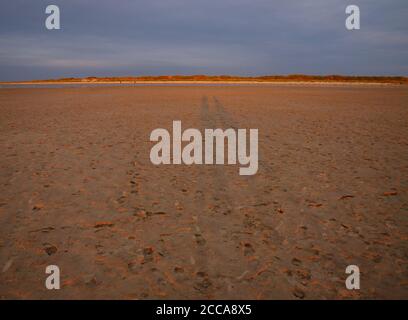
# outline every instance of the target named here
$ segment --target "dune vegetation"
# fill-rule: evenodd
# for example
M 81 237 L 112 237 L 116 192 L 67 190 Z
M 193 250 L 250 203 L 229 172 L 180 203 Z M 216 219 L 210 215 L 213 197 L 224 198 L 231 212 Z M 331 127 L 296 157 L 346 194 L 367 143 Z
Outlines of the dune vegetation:
M 358 83 L 362 82 L 367 83 L 383 83 L 408 84 L 408 77 L 396 76 L 354 76 L 332 75 L 312 75 L 294 74 L 292 75 L 278 75 L 252 76 L 215 75 L 172 75 L 150 76 L 134 76 L 112 77 L 105 77 L 67 78 L 40 80 L 34 80 L 29 82 L 114 82 L 121 83 L 144 82 L 351 82 Z

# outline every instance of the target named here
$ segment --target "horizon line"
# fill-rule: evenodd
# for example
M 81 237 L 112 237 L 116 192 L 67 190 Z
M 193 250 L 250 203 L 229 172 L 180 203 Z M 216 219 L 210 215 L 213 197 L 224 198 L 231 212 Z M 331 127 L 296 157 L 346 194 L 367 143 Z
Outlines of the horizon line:
M 75 77 L 70 77 L 43 79 L 22 80 L 10 81 L 0 81 L 2 84 L 13 83 L 64 82 L 101 82 L 105 81 L 122 83 L 120 82 L 149 81 L 164 81 L 168 82 L 191 81 L 197 82 L 204 81 L 227 82 L 232 81 L 241 82 L 239 81 L 262 82 L 285 81 L 324 81 L 331 82 L 335 81 L 346 82 L 365 81 L 363 82 L 408 83 L 408 76 L 383 75 L 379 76 L 369 75 L 352 75 L 330 74 L 321 75 L 305 74 L 270 75 L 242 76 L 223 74 L 217 75 L 195 74 L 190 75 L 178 74 L 168 74 L 166 75 L 154 75 L 122 76 L 97 76 Z

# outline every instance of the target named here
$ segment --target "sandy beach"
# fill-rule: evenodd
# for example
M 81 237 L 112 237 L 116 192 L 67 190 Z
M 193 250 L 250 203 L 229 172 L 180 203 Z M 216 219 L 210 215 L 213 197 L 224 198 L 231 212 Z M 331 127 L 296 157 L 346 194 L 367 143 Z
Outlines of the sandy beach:
M 365 299 L 408 299 L 408 91 L 406 86 L 306 86 L 248 86 L 167 86 L 0 89 L 0 299 Z M 171 128 L 172 120 L 181 120 L 184 128 L 259 128 L 259 170 L 255 176 L 239 176 L 235 165 L 172 165 L 154 166 L 148 157 L 153 144 L 148 137 L 155 128 Z M 361 272 L 361 290 L 349 292 L 344 285 L 347 265 L 358 265 Z M 61 272 L 61 290 L 47 290 L 44 285 L 47 265 L 59 265 Z

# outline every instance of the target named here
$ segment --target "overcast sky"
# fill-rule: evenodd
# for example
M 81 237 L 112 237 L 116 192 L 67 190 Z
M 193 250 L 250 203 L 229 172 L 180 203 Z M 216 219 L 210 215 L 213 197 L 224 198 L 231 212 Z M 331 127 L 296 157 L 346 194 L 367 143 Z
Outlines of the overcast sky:
M 304 73 L 318 74 L 408 75 L 408 0 L 200 0 L 25 0 L 0 0 L 0 81 L 38 79 L 68 77 L 179 74 L 219 74 L 252 75 Z M 345 7 L 350 4 L 359 5 L 361 12 L 361 30 L 349 31 L 345 28 Z M 45 9 L 48 4 L 57 4 L 61 12 L 61 30 L 47 30 L 44 23 L 46 18 Z

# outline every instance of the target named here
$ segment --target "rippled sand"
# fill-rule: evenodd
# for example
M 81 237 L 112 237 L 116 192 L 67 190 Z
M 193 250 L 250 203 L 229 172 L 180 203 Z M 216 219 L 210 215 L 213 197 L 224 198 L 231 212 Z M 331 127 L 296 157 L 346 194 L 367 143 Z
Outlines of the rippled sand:
M 245 299 L 408 298 L 408 87 L 338 86 L 259 86 L 148 87 L 0 89 L 0 298 L 76 299 L 80 298 L 143 299 L 208 299 Z M 154 166 L 150 163 L 150 132 L 156 128 L 171 129 L 172 120 L 181 120 L 184 128 L 259 128 L 259 172 L 254 176 L 238 176 L 238 166 L 182 165 Z M 45 267 L 53 263 L 61 268 L 62 289 L 50 291 L 45 288 Z M 345 269 L 350 264 L 359 265 L 361 273 L 361 291 L 350 291 L 345 288 Z

